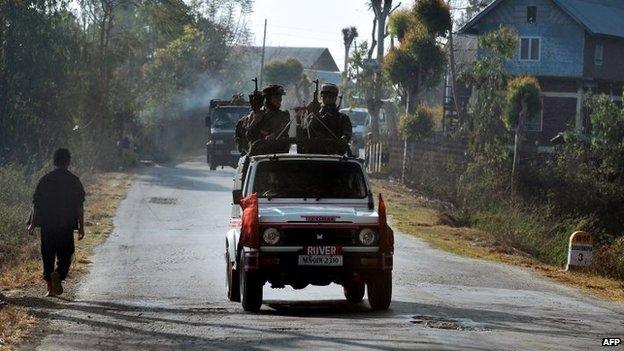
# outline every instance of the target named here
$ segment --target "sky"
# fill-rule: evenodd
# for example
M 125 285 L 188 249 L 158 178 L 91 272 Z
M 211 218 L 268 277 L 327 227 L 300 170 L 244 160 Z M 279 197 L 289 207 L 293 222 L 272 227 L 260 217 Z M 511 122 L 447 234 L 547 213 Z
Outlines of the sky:
M 370 42 L 372 27 L 373 14 L 366 4 L 367 0 L 254 0 L 254 12 L 249 15 L 249 28 L 254 36 L 253 44 L 261 47 L 262 43 L 264 20 L 268 20 L 266 46 L 328 47 L 338 66 L 342 70 L 344 59 L 344 48 L 341 29 L 348 26 L 356 26 L 359 33 L 358 42 L 365 40 Z
M 248 19 L 248 26 L 254 37 L 253 44 L 257 46 L 262 46 L 264 20 L 267 19 L 267 33 L 266 46 L 275 46 L 320 47 L 328 47 L 339 68 L 342 70 L 344 62 L 344 48 L 341 31 L 343 27 L 352 26 L 358 27 L 359 37 L 355 39 L 358 43 L 365 40 L 371 42 L 372 21 L 374 17 L 372 10 L 368 9 L 367 0 L 255 0 L 253 10 Z M 396 1 L 392 3 L 401 4 L 401 7 L 409 7 L 413 4 L 413 0 Z M 452 0 L 451 4 L 460 8 L 466 0 Z M 454 15 L 459 14 L 453 10 Z

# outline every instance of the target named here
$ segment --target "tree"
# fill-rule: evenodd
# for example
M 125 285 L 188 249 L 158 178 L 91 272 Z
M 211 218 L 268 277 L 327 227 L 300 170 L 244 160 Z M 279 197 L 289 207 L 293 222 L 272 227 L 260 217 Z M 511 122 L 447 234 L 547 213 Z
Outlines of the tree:
M 591 131 L 589 143 L 591 153 L 596 165 L 599 177 L 605 180 L 615 181 L 619 184 L 624 184 L 624 108 L 621 104 L 606 96 L 602 95 L 590 99 L 588 105 L 590 111 Z
M 391 18 L 392 32 L 396 33 L 400 43 L 398 48 L 391 49 L 386 58 L 383 68 L 391 81 L 399 86 L 399 92 L 408 113 L 415 111 L 417 105 L 416 101 L 419 92 L 436 84 L 441 77 L 446 63 L 445 53 L 437 43 L 436 38 L 445 36 L 450 29 L 450 8 L 440 0 L 418 0 L 412 10 L 408 13 L 401 11 L 394 14 Z
M 517 196 L 518 190 L 518 182 L 520 162 L 522 153 L 522 147 L 524 135 L 524 127 L 528 116 L 532 116 L 540 112 L 541 106 L 541 91 L 538 81 L 533 77 L 517 77 L 510 81 L 508 85 L 506 113 L 505 114 L 507 126 L 515 131 L 514 156 L 511 177 L 511 189 L 513 194 Z
M 286 87 L 295 85 L 303 78 L 303 66 L 296 58 L 289 58 L 284 61 L 275 60 L 267 63 L 264 70 L 267 82 L 271 84 L 279 84 Z
M 401 136 L 407 141 L 413 142 L 430 136 L 433 128 L 433 123 L 435 112 L 430 108 L 420 105 L 414 113 L 406 114 L 401 117 L 399 129 Z
M 368 59 L 371 59 L 376 47 L 376 60 L 379 65 L 383 63 L 385 51 L 385 39 L 388 35 L 388 30 L 386 22 L 391 13 L 399 7 L 392 8 L 392 0 L 369 0 L 369 7 L 373 10 L 374 16 L 371 43 L 368 53 Z M 379 115 L 382 104 L 381 100 L 383 88 L 383 77 L 381 72 L 376 72 L 374 78 L 373 92 L 366 97 L 368 111 L 372 117 L 371 130 L 373 140 L 377 139 L 379 132 Z
M 465 7 L 465 10 L 460 19 L 458 24 L 462 25 L 466 23 L 491 3 L 494 0 L 467 0 L 467 3 Z
M 343 74 L 344 78 L 343 87 L 347 86 L 347 75 L 349 56 L 350 49 L 355 39 L 359 35 L 356 27 L 352 26 L 353 27 L 346 27 L 342 29 L 343 38 L 343 42 L 345 49 L 344 67 Z
M 213 6 L 218 11 L 212 12 L 193 6 L 199 1 L 163 0 L 156 1 L 134 0 L 0 0 L 0 164 L 7 162 L 36 165 L 48 160 L 51 151 L 58 146 L 68 146 L 77 151 L 76 165 L 83 166 L 81 159 L 89 159 L 99 166 L 115 166 L 115 143 L 125 132 L 126 124 L 137 128 L 137 122 L 147 122 L 140 129 L 162 116 L 157 112 L 167 110 L 170 117 L 182 116 L 189 105 L 207 105 L 209 100 L 233 89 L 240 90 L 241 77 L 245 75 L 246 55 L 233 54 L 235 44 L 244 43 L 246 28 L 243 22 L 239 25 L 236 17 L 248 11 L 251 0 L 209 0 L 199 2 Z M 212 87 L 227 87 L 222 92 Z

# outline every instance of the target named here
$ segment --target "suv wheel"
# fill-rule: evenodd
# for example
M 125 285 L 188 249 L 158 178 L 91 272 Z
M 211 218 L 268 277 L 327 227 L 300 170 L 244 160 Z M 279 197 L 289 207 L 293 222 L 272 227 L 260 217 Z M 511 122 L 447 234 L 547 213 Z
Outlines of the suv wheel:
M 357 303 L 362 301 L 364 296 L 365 290 L 365 284 L 362 282 L 348 282 L 343 285 L 344 294 L 348 302 Z
M 231 257 L 229 256 L 229 252 L 226 252 L 226 282 L 227 296 L 230 301 L 237 302 L 241 302 L 240 293 L 240 287 L 239 270 L 235 270 L 231 261 Z M 226 251 L 227 249 L 227 242 L 226 244 Z
M 244 270 L 244 256 L 241 252 L 240 259 L 240 263 L 239 267 L 240 271 L 240 290 L 242 294 L 241 302 L 244 310 L 250 312 L 255 312 L 259 311 L 262 304 L 263 296 L 263 283 L 254 272 L 249 272 Z
M 373 310 L 387 310 L 391 302 L 392 288 L 392 272 L 384 272 L 379 274 L 367 283 L 367 288 L 369 303 Z

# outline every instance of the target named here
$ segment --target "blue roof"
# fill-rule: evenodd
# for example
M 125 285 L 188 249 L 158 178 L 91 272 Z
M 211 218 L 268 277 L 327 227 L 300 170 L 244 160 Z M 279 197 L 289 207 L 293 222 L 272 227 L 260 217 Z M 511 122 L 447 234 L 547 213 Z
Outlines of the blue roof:
M 603 35 L 624 38 L 624 0 L 552 0 L 558 5 L 569 15 L 586 28 L 592 35 Z
M 624 0 L 551 0 L 556 4 L 565 12 L 586 29 L 590 34 L 624 38 Z M 459 30 L 460 33 L 467 33 L 473 25 L 486 15 L 504 0 L 495 0 L 479 13 Z

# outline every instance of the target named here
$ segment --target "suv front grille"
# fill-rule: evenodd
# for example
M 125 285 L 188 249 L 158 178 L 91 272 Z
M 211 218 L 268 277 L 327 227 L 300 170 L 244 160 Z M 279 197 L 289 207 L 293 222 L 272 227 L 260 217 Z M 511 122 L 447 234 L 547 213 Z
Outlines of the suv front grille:
M 279 245 L 294 246 L 325 245 L 336 245 L 347 246 L 358 245 L 357 235 L 358 231 L 357 229 L 334 228 L 298 228 L 294 229 L 282 229 L 282 238 Z

